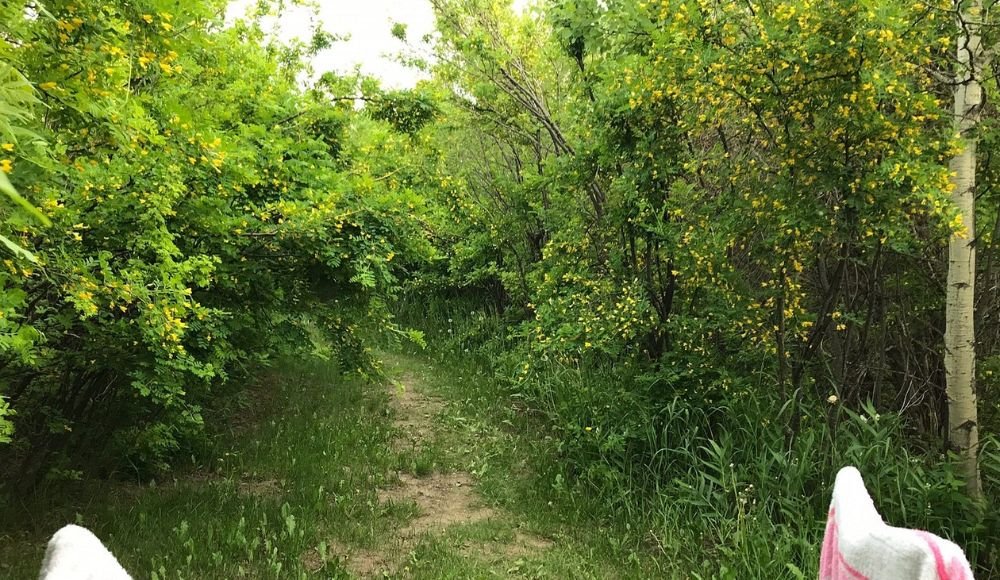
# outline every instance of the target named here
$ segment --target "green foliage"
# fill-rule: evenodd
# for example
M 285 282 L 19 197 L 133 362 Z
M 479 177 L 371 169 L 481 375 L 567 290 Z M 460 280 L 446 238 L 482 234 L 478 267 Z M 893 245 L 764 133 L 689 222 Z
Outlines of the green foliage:
M 613 365 L 579 366 L 533 360 L 530 370 L 525 369 L 523 351 L 516 351 L 519 339 L 503 340 L 503 320 L 471 310 L 472 302 L 453 301 L 449 303 L 406 304 L 401 315 L 405 320 L 418 313 L 427 331 L 431 354 L 447 367 L 458 368 L 478 386 L 471 392 L 499 408 L 529 411 L 517 419 L 542 428 L 552 442 L 554 456 L 538 467 L 542 485 L 551 485 L 562 502 L 621 528 L 620 544 L 646 546 L 681 576 L 722 577 L 738 578 L 766 574 L 784 577 L 788 563 L 808 576 L 815 575 L 834 474 L 845 464 L 859 467 L 882 515 L 894 525 L 928 529 L 956 540 L 987 572 L 996 566 L 995 540 L 1000 524 L 989 509 L 983 512 L 964 495 L 962 483 L 948 456 L 913 447 L 912 435 L 899 414 L 881 413 L 868 403 L 858 411 L 827 402 L 806 408 L 802 431 L 789 448 L 783 422 L 755 386 L 728 367 L 716 369 L 713 383 L 692 383 L 712 376 L 706 371 L 654 372 L 626 361 Z M 1000 457 L 992 440 L 984 444 L 982 467 L 986 482 L 1000 478 Z
M 413 135 L 428 123 L 439 113 L 432 96 L 413 91 L 393 91 L 384 93 L 371 100 L 367 109 L 372 118 L 388 122 L 395 130 L 408 135 Z
M 444 296 L 460 300 L 454 324 L 422 322 L 430 348 L 479 359 L 496 375 L 497 390 L 543 412 L 562 453 L 559 487 L 591 490 L 626 521 L 647 507 L 665 519 L 657 537 L 684 535 L 668 558 L 691 558 L 689 574 L 714 575 L 717 554 L 726 556 L 722 577 L 789 573 L 784 561 L 806 576 L 813 572 L 832 477 L 843 464 L 859 464 L 890 521 L 935 530 L 963 542 L 986 576 L 997 569 L 997 523 L 967 505 L 940 441 L 946 429 L 942 331 L 946 239 L 965 228 L 951 205 L 949 160 L 953 156 L 950 71 L 956 29 L 953 3 L 774 0 L 749 4 L 708 0 L 598 2 L 573 0 L 548 1 L 532 14 L 517 16 L 502 1 L 442 0 L 434 2 L 441 38 L 434 81 L 453 95 L 430 133 L 441 186 L 434 196 L 434 241 L 441 257 L 407 288 L 423 313 Z M 997 428 L 992 374 L 998 347 L 996 277 L 996 159 L 983 153 L 984 179 L 977 244 L 981 274 L 977 319 L 985 431 Z M 982 459 L 989 506 L 998 501 L 994 454 Z M 981 129 L 984 144 L 996 142 L 996 111 L 988 110 Z M 740 504 L 752 483 L 758 505 Z M 707 546 L 692 556 L 681 545 Z
M 395 22 L 391 29 L 391 35 L 395 38 L 401 41 L 406 41 L 407 30 L 407 26 L 405 23 Z
M 37 19 L 15 9 L 5 21 L 4 38 L 23 40 L 0 44 L 4 78 L 0 104 L 24 112 L 5 116 L 0 132 L 6 174 L 28 201 L 6 217 L 4 239 L 24 250 L 4 262 L 0 330 L 0 393 L 16 412 L 16 438 L 4 452 L 4 463 L 20 466 L 4 472 L 27 486 L 44 478 L 51 465 L 84 466 L 107 473 L 128 466 L 141 472 L 165 468 L 170 458 L 199 438 L 204 429 L 203 407 L 218 396 L 220 385 L 281 354 L 300 349 L 332 355 L 344 370 L 376 377 L 379 370 L 367 347 L 369 338 L 396 329 L 385 306 L 397 287 L 398 264 L 423 260 L 428 253 L 411 211 L 397 202 L 405 182 L 372 178 L 379 167 L 355 145 L 380 128 L 321 90 L 302 90 L 297 80 L 305 67 L 302 47 L 269 46 L 253 20 L 222 26 L 223 3 L 209 0 L 179 4 L 150 2 L 51 2 Z M 43 230 L 28 203 L 39 208 L 53 227 Z M 409 187 L 404 196 L 419 204 L 419 192 Z M 44 123 L 30 111 L 45 106 Z
M 225 387 L 282 355 L 311 356 L 366 377 L 380 375 L 370 344 L 408 341 L 452 358 L 473 359 L 494 397 L 511 397 L 541 414 L 560 461 L 548 484 L 571 502 L 580 489 L 644 535 L 691 576 L 811 575 L 831 480 L 842 464 L 859 465 L 889 520 L 950 535 L 964 543 L 984 575 L 997 570 L 998 523 L 989 511 L 998 498 L 996 374 L 1000 337 L 997 315 L 998 161 L 988 151 L 1000 140 L 995 106 L 983 110 L 979 231 L 969 232 L 950 204 L 949 158 L 954 155 L 947 75 L 956 32 L 953 1 L 767 0 L 751 3 L 704 0 L 552 0 L 521 16 L 500 0 L 433 0 L 439 30 L 431 79 L 411 90 L 383 91 L 376 80 L 324 75 L 304 89 L 308 56 L 337 45 L 320 31 L 306 44 L 271 46 L 255 20 L 225 24 L 223 0 L 55 1 L 0 5 L 0 189 L 4 194 L 0 225 L 0 458 L 24 485 L 82 473 L 156 472 L 204 438 L 206 409 L 231 393 Z M 974 235 L 981 260 L 977 319 L 983 404 L 985 510 L 968 505 L 939 441 L 946 428 L 941 334 L 946 239 Z M 270 516 L 294 539 L 302 515 L 283 508 Z M 393 319 L 399 309 L 421 330 L 403 329 Z M 413 457 L 414 470 L 429 470 L 428 457 Z M 178 523 L 178 541 L 189 543 L 188 528 Z M 406 26 L 395 24 L 392 35 L 405 42 Z M 264 1 L 255 15 L 279 9 Z
M 245 391 L 209 412 L 211 438 L 169 478 L 127 482 L 87 479 L 76 482 L 47 481 L 40 493 L 19 502 L 3 502 L 4 531 L 22 530 L 32 535 L 30 542 L 12 535 L 0 543 L 0 574 L 18 579 L 36 574 L 48 534 L 71 521 L 88 527 L 101 537 L 127 569 L 137 576 L 176 579 L 198 577 L 299 578 L 308 573 L 337 578 L 348 577 L 335 552 L 317 561 L 315 549 L 334 542 L 371 545 L 399 519 L 401 511 L 378 506 L 376 488 L 393 464 L 389 446 L 393 430 L 381 408 L 383 395 L 362 389 L 359 381 L 345 380 L 334 363 L 283 359 L 253 379 Z
M 565 519 L 566 512 L 550 503 L 557 495 L 520 472 L 528 446 L 545 447 L 538 433 L 520 433 L 515 440 L 500 424 L 468 403 L 469 392 L 481 385 L 462 381 L 465 366 L 437 369 L 422 359 L 384 354 L 387 376 L 406 378 L 408 387 L 450 402 L 415 448 L 399 445 L 400 425 L 391 423 L 386 386 L 345 381 L 334 364 L 296 359 L 284 360 L 257 376 L 242 394 L 220 402 L 226 407 L 209 412 L 211 437 L 186 469 L 184 465 L 167 478 L 139 482 L 99 481 L 50 482 L 36 495 L 0 505 L 5 535 L 0 542 L 0 575 L 18 579 L 36 574 L 50 532 L 72 520 L 93 530 L 131 573 L 160 579 L 201 578 L 356 578 L 363 554 L 379 560 L 376 564 L 416 578 L 480 578 L 517 575 L 541 578 L 604 578 L 613 573 L 646 578 L 637 562 L 623 563 L 603 528 Z M 463 488 L 459 503 L 466 503 L 465 494 L 480 494 L 498 517 L 431 530 L 419 537 L 402 537 L 414 525 L 425 525 L 417 504 L 397 498 L 385 502 L 385 487 L 395 485 L 392 473 L 398 469 L 439 477 L 453 470 L 476 470 L 476 491 Z M 544 538 L 560 538 L 550 545 Z
M 0 443 L 10 443 L 13 432 L 13 425 L 10 421 L 10 419 L 14 414 L 6 400 L 0 397 Z
M 21 142 L 39 148 L 40 138 L 23 127 L 33 120 L 32 111 L 37 102 L 32 86 L 18 71 L 5 62 L 0 62 L 0 138 L 3 142 L 0 157 L 4 157 L 14 149 L 16 143 Z M 4 318 L 0 323 L 0 352 L 7 351 L 18 357 L 28 357 L 35 333 L 33 328 L 11 323 L 9 318 Z M 17 211 L 27 214 L 45 226 L 52 225 L 48 218 L 21 196 L 11 183 L 6 174 L 13 169 L 11 159 L 1 159 L 0 164 L 0 191 Z M 10 418 L 15 414 L 6 400 L 0 394 L 0 444 L 10 443 L 14 428 Z M 4 234 L 0 234 L 0 244 L 17 260 L 37 264 L 38 260 L 33 253 Z M 0 310 L 0 314 L 4 314 L 23 303 L 25 295 L 15 289 L 6 290 L 7 275 L 3 275 L 0 288 L 4 310 Z

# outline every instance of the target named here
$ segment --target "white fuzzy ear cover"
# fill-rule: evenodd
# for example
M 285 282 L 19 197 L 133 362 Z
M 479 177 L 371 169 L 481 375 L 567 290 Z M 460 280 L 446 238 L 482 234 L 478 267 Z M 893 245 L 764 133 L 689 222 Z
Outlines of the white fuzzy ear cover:
M 972 580 L 973 576 L 970 566 L 961 548 L 952 542 L 926 532 L 889 526 L 883 521 L 866 489 L 860 472 L 855 467 L 843 467 L 836 477 L 821 557 L 819 580 Z
M 67 525 L 56 532 L 48 544 L 38 580 L 132 580 L 130 576 L 95 535 L 85 528 L 74 525 Z

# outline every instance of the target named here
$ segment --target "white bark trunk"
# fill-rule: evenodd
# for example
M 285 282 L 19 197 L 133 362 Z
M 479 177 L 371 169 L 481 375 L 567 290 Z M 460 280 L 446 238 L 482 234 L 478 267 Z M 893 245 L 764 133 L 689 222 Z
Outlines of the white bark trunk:
M 953 233 L 950 240 L 946 308 L 945 362 L 948 408 L 948 438 L 950 446 L 961 455 L 961 470 L 969 497 L 981 498 L 981 481 L 978 468 L 978 427 L 975 379 L 975 348 L 974 303 L 976 268 L 974 195 L 976 180 L 976 140 L 974 132 L 979 119 L 982 101 L 981 75 L 984 57 L 979 31 L 982 15 L 982 0 L 973 0 L 959 18 L 957 83 L 954 95 L 955 127 L 962 141 L 963 149 L 950 163 L 954 188 L 952 198 L 962 218 L 963 231 Z

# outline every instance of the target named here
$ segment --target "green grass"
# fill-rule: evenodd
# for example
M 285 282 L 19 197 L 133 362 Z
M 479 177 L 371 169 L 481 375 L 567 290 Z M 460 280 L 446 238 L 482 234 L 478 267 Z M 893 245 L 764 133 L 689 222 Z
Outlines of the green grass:
M 383 391 L 342 381 L 333 369 L 322 366 L 300 369 L 287 366 L 274 371 L 250 392 L 252 418 L 230 417 L 232 427 L 217 434 L 211 460 L 200 469 L 142 485 L 87 481 L 43 490 L 28 503 L 7 506 L 0 520 L 0 578 L 35 578 L 47 537 L 65 523 L 78 522 L 92 529 L 136 577 L 183 578 L 294 578 L 308 575 L 303 555 L 333 541 L 371 545 L 405 514 L 393 513 L 377 503 L 376 491 L 394 460 L 387 448 L 393 430 L 384 411 Z M 333 560 L 321 570 L 325 577 L 344 575 Z
M 387 387 L 344 381 L 331 366 L 288 364 L 269 371 L 248 391 L 247 404 L 216 419 L 221 425 L 201 457 L 191 459 L 194 466 L 158 480 L 135 483 L 84 480 L 49 485 L 27 501 L 6 503 L 0 510 L 0 578 L 35 578 L 48 536 L 65 523 L 77 522 L 93 530 L 136 578 L 352 578 L 344 550 L 385 554 L 397 577 L 416 578 L 649 578 L 648 560 L 641 565 L 635 550 L 614 541 L 616 530 L 591 517 L 585 498 L 571 499 L 554 487 L 546 465 L 555 460 L 551 439 L 499 401 L 491 401 L 481 377 L 460 369 L 447 371 L 429 365 L 423 357 L 385 355 L 389 376 L 409 375 L 426 392 L 442 397 L 445 403 L 429 439 L 416 448 L 393 451 L 394 428 Z M 401 544 L 397 530 L 419 511 L 409 502 L 379 502 L 378 489 L 392 486 L 397 470 L 425 477 L 439 472 L 468 471 L 496 515 L 486 520 L 458 524 Z
M 826 404 L 807 408 L 803 428 L 790 451 L 775 399 L 739 391 L 723 396 L 670 376 L 670 367 L 637 369 L 626 362 L 581 366 L 541 357 L 497 316 L 476 310 L 473 304 L 430 301 L 404 308 L 399 318 L 421 328 L 429 348 L 417 357 L 434 361 L 434 369 L 449 369 L 449 374 L 426 377 L 455 404 L 453 418 L 470 434 L 468 470 L 479 473 L 486 496 L 533 521 L 543 535 L 565 530 L 604 561 L 617 562 L 626 577 L 803 579 L 816 574 L 833 477 L 844 464 L 858 466 L 882 516 L 894 525 L 929 530 L 957 541 L 976 563 L 979 577 L 995 577 L 1000 567 L 996 510 L 978 511 L 963 495 L 949 459 L 938 452 L 904 444 L 909 433 L 902 417 L 867 407 L 859 412 Z M 983 446 L 981 468 L 986 482 L 1000 481 L 1000 457 L 992 440 Z M 839 418 L 833 429 L 826 420 L 832 411 Z M 991 488 L 989 505 L 996 505 L 995 487 Z
M 488 369 L 470 362 L 449 359 L 447 364 L 433 364 L 423 354 L 391 354 L 384 357 L 389 374 L 409 373 L 430 392 L 448 401 L 434 445 L 440 452 L 438 459 L 446 468 L 467 471 L 478 479 L 478 488 L 488 502 L 509 513 L 511 522 L 500 527 L 486 526 L 487 535 L 509 538 L 520 532 L 551 540 L 552 546 L 536 555 L 505 562 L 510 568 L 499 570 L 505 575 L 535 578 L 618 578 L 683 577 L 679 570 L 670 569 L 668 562 L 657 562 L 645 546 L 623 542 L 622 538 L 635 536 L 626 529 L 629 523 L 609 520 L 599 500 L 561 485 L 558 442 L 546 434 L 545 425 L 499 392 Z M 489 577 L 472 568 L 457 568 L 463 555 L 448 547 L 473 540 L 483 533 L 481 523 L 419 545 L 413 569 L 416 578 L 463 577 Z M 455 569 L 467 575 L 448 576 Z

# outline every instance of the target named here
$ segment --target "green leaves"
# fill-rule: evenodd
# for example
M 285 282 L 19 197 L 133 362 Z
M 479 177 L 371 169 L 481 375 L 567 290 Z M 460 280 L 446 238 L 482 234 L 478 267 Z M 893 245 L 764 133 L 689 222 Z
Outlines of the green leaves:
M 11 201 L 34 218 L 46 226 L 52 225 L 50 220 L 29 202 L 19 195 L 10 182 L 6 175 L 0 171 L 0 191 Z
M 398 131 L 412 136 L 428 123 L 440 112 L 431 96 L 415 91 L 392 91 L 371 97 L 366 109 L 373 118 L 387 122 Z
M 4 397 L 0 396 L 0 444 L 7 444 L 11 442 L 14 431 L 14 427 L 10 420 L 16 413 L 10 407 L 8 403 Z
M 51 18 L 27 19 L 0 6 L 17 42 L 0 45 L 0 107 L 16 107 L 19 113 L 0 116 L 0 154 L 3 209 L 10 208 L 0 243 L 20 259 L 2 261 L 0 276 L 9 303 L 0 300 L 0 395 L 16 383 L 19 423 L 61 426 L 46 443 L 51 459 L 81 466 L 122 462 L 144 471 L 162 469 L 177 450 L 199 437 L 204 427 L 200 408 L 210 405 L 224 383 L 280 356 L 329 356 L 345 371 L 378 375 L 367 341 L 383 332 L 397 332 L 387 309 L 401 267 L 428 254 L 412 209 L 423 203 L 408 163 L 400 163 L 411 140 L 437 111 L 430 95 L 389 94 L 377 113 L 358 113 L 323 91 L 353 84 L 328 77 L 316 91 L 301 88 L 303 47 L 268 47 L 256 21 L 218 26 L 218 2 L 86 2 L 50 6 Z M 109 440 L 99 461 L 90 462 L 75 446 L 94 432 Z M 31 457 L 40 430 L 23 429 L 23 457 Z M 19 473 L 28 480 L 45 476 L 44 471 Z M 30 109 L 45 106 L 44 124 Z
M 0 235 L 0 242 L 15 256 L 26 259 L 30 262 L 37 264 L 38 261 L 34 254 L 22 247 L 5 236 Z
M 24 75 L 8 62 L 0 61 L 0 137 L 9 140 L 38 137 L 24 127 L 33 119 L 32 110 L 38 103 L 33 86 Z
M 11 148 L 20 141 L 27 142 L 41 140 L 37 135 L 24 127 L 32 120 L 31 110 L 37 103 L 32 86 L 25 77 L 7 62 L 0 61 L 0 140 L 14 142 L 5 144 L 0 156 L 11 154 Z M 50 220 L 18 193 L 7 176 L 10 160 L 4 162 L 9 165 L 0 171 L 0 191 L 9 201 L 45 226 L 51 226 Z M 37 259 L 34 254 L 5 235 L 0 234 L 0 243 L 15 256 L 37 264 Z

